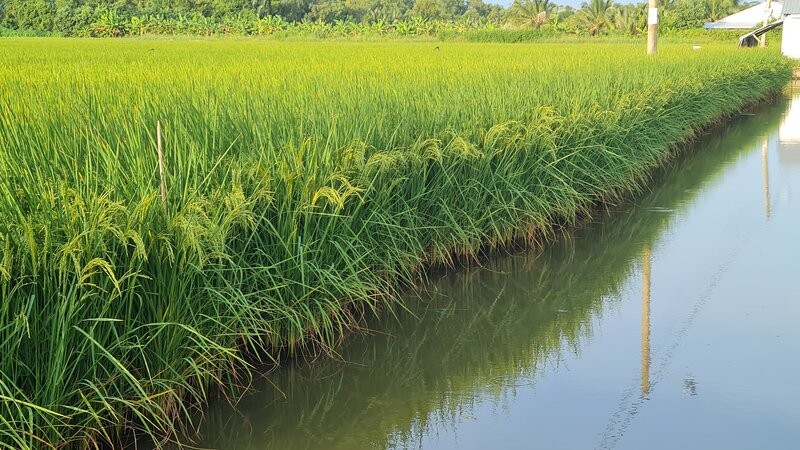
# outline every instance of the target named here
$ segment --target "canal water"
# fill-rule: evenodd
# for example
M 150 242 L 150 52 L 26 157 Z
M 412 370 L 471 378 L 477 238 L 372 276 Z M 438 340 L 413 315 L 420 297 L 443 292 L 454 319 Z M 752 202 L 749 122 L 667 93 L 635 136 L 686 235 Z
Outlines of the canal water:
M 708 132 L 687 154 L 654 178 L 645 192 L 630 204 L 611 207 L 607 213 L 538 252 L 499 256 L 481 266 L 438 276 L 427 285 L 421 299 L 409 299 L 409 310 L 371 323 L 372 333 L 349 337 L 337 357 L 291 363 L 255 383 L 255 392 L 232 407 L 221 401 L 211 405 L 201 426 L 201 446 L 229 450 L 356 449 L 800 449 L 800 110 L 800 90 L 773 104 L 744 112 L 725 127 Z

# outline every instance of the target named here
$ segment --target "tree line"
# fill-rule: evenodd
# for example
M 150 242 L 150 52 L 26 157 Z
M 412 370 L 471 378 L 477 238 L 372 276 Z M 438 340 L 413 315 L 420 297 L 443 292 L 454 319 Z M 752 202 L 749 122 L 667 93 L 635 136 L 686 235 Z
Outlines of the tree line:
M 477 30 L 536 30 L 543 33 L 570 33 L 594 35 L 614 33 L 638 35 L 646 30 L 647 4 L 619 4 L 611 0 L 589 0 L 579 8 L 558 5 L 548 0 L 517 0 L 508 8 L 478 0 L 0 0 L 0 31 L 39 34 L 53 33 L 68 36 L 118 36 L 134 34 L 230 34 L 263 35 L 279 33 L 312 33 L 324 35 L 392 34 L 405 35 L 431 35 Z M 661 24 L 663 28 L 681 30 L 701 27 L 704 22 L 716 20 L 747 5 L 735 0 L 662 0 Z

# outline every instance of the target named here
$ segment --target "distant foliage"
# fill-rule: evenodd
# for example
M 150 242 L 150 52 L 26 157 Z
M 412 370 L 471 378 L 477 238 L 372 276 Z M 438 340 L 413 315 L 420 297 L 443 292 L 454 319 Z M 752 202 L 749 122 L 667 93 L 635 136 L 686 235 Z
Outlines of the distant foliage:
M 647 4 L 620 4 L 610 0 L 588 0 L 578 9 L 558 5 L 549 0 L 517 0 L 508 8 L 478 0 L 138 0 L 0 0 L 0 31 L 0 35 L 38 35 L 54 33 L 66 36 L 111 37 L 148 34 L 186 35 L 310 35 L 320 37 L 383 36 L 454 36 L 469 32 L 491 30 L 501 41 L 516 40 L 521 34 L 503 35 L 492 30 L 547 30 L 543 35 L 568 34 L 595 36 L 612 34 L 637 36 L 646 30 Z M 741 8 L 738 0 L 669 0 L 660 7 L 662 30 L 668 32 L 700 28 L 704 22 L 713 21 Z

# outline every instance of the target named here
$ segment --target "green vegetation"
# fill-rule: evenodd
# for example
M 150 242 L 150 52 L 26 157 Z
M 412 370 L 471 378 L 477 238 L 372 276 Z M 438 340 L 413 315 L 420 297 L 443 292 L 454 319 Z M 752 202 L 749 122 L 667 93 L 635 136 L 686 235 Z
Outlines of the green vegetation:
M 507 8 L 477 0 L 188 0 L 174 2 L 155 0 L 5 0 L 0 6 L 0 34 L 58 34 L 66 36 L 103 37 L 156 34 L 217 35 L 250 35 L 284 37 L 305 36 L 328 37 L 403 37 L 416 36 L 446 38 L 465 33 L 486 32 L 486 36 L 501 36 L 505 42 L 504 31 L 517 36 L 524 30 L 526 38 L 570 34 L 593 36 L 607 34 L 639 36 L 646 31 L 647 4 L 618 4 L 610 0 L 590 0 L 578 8 L 559 6 L 548 0 L 516 0 Z M 669 0 L 661 4 L 661 33 L 699 29 L 704 22 L 717 20 L 746 6 L 738 0 Z
M 368 44 L 10 39 L 0 47 L 0 265 L 0 448 L 80 447 L 93 442 L 116 442 L 125 430 L 176 437 L 178 422 L 216 386 L 248 381 L 250 360 L 268 361 L 309 346 L 330 346 L 366 314 L 392 306 L 397 286 L 414 283 L 420 269 L 516 242 L 534 243 L 590 213 L 594 204 L 628 194 L 696 130 L 782 88 L 791 77 L 791 64 L 774 52 L 705 47 L 698 53 L 683 45 L 664 46 L 657 58 L 644 58 L 642 45 L 564 45 Z M 164 128 L 167 197 L 165 210 L 160 199 L 154 124 L 160 120 Z
M 707 190 L 702 185 L 713 184 L 733 161 L 757 150 L 765 134 L 778 124 L 783 107 L 757 111 L 759 119 L 747 118 L 707 137 L 698 146 L 704 153 L 687 156 L 657 174 L 646 195 L 608 215 L 548 246 L 541 253 L 497 258 L 487 264 L 454 272 L 426 285 L 422 301 L 409 296 L 407 304 L 411 312 L 398 311 L 399 320 L 389 316 L 369 323 L 374 335 L 354 335 L 341 350 L 341 359 L 317 359 L 312 362 L 294 361 L 257 384 L 256 392 L 231 407 L 223 398 L 211 406 L 204 416 L 202 447 L 245 450 L 409 448 L 456 415 L 469 416 L 477 402 L 497 402 L 501 407 L 506 399 L 516 396 L 515 386 L 535 383 L 548 368 L 563 361 L 565 353 L 582 353 L 604 311 L 618 312 L 614 304 L 640 267 L 645 248 L 655 249 L 666 244 L 665 231 L 684 219 L 693 199 Z M 663 210 L 658 213 L 647 212 L 654 207 Z

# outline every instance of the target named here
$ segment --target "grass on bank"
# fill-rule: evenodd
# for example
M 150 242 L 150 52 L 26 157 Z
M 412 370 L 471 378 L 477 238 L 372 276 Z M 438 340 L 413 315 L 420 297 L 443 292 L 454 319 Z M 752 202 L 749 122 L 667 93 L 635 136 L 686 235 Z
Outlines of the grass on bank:
M 690 46 L 663 46 L 658 58 L 644 58 L 641 45 L 548 45 L 391 44 L 36 40 L 12 39 L 0 43 L 0 171 L 0 448 L 90 447 L 96 443 L 117 441 L 126 426 L 154 436 L 175 435 L 175 426 L 211 388 L 247 378 L 246 358 L 270 358 L 309 345 L 330 345 L 364 313 L 390 307 L 398 284 L 414 282 L 418 269 L 522 240 L 532 243 L 591 211 L 592 205 L 634 191 L 678 143 L 692 137 L 695 130 L 781 88 L 791 77 L 791 65 L 774 51 L 739 51 L 714 45 L 693 53 Z M 168 211 L 161 210 L 154 130 L 157 119 L 164 125 Z

